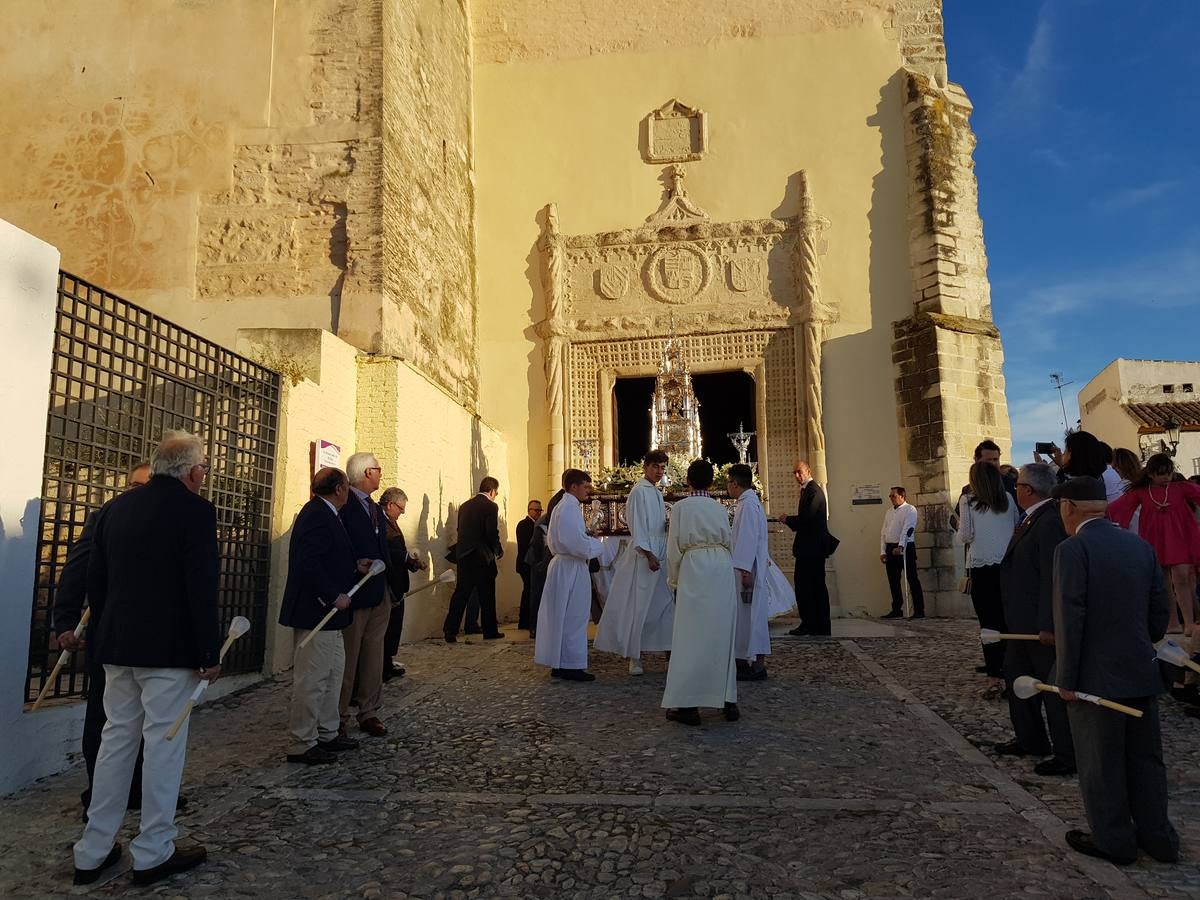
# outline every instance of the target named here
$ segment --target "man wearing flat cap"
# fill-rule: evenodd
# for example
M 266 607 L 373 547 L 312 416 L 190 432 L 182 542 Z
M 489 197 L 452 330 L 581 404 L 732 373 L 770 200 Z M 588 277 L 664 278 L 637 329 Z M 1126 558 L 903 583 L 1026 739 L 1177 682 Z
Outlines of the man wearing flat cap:
M 1083 801 L 1091 832 L 1068 830 L 1066 840 L 1074 850 L 1124 866 L 1136 860 L 1139 847 L 1161 863 L 1178 861 L 1179 838 L 1167 815 L 1167 788 L 1157 704 L 1163 685 L 1152 646 L 1164 636 L 1168 621 L 1168 596 L 1155 554 L 1148 544 L 1106 519 L 1106 492 L 1102 480 L 1082 475 L 1063 482 L 1053 491 L 1068 538 L 1055 551 L 1053 597 L 1057 667 L 1055 680 L 1067 705 Z M 1115 700 L 1144 712 L 1140 719 L 1077 699 L 1077 690 Z

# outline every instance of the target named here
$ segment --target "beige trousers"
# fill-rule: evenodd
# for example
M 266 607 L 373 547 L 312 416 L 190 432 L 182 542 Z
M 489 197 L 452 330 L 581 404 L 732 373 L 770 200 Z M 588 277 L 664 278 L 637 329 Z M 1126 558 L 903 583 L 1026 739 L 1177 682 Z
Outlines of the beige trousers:
M 338 631 L 321 631 L 305 646 L 299 649 L 299 644 L 310 632 L 304 629 L 295 629 L 296 649 L 293 672 L 293 689 L 289 718 L 289 754 L 301 754 L 321 741 L 331 740 L 337 736 L 339 725 L 339 711 L 345 659 L 344 640 Z
M 381 702 L 384 641 L 391 611 L 390 604 L 385 601 L 370 609 L 354 609 L 351 623 L 342 632 L 345 651 L 345 672 L 341 688 L 340 709 L 341 725 L 348 728 L 351 721 L 350 706 L 358 706 L 357 720 L 360 724 L 367 719 L 377 718 Z

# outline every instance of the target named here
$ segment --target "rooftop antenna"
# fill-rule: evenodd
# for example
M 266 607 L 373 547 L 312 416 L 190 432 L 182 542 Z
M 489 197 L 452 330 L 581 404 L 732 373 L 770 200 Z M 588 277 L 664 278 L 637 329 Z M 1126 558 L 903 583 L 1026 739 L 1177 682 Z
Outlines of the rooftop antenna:
M 1072 381 L 1063 381 L 1063 373 L 1059 372 L 1050 373 L 1050 378 L 1053 386 L 1058 391 L 1062 413 L 1062 422 L 1064 430 L 1064 434 L 1070 434 L 1071 430 L 1067 424 L 1067 415 L 1065 409 L 1065 402 L 1063 398 L 1063 388 L 1075 383 Z

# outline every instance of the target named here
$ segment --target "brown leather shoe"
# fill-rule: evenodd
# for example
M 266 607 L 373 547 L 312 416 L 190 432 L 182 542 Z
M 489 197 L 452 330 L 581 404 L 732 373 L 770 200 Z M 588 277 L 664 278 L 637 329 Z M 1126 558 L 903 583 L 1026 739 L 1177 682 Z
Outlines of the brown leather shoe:
M 359 722 L 359 730 L 372 736 L 378 737 L 385 736 L 388 732 L 386 727 L 378 717 L 372 717 Z
M 133 871 L 133 882 L 137 885 L 148 885 L 196 867 L 206 860 L 207 854 L 205 847 L 198 845 L 185 848 L 177 847 L 171 857 L 163 863 L 150 869 Z

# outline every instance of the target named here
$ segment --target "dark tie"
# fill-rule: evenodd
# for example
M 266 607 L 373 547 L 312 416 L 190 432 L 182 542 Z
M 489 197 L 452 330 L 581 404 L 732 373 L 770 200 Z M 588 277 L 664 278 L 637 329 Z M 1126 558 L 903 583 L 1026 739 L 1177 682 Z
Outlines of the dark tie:
M 377 504 L 373 500 L 368 499 L 370 515 L 372 525 L 376 532 L 378 532 L 379 524 L 379 512 Z

